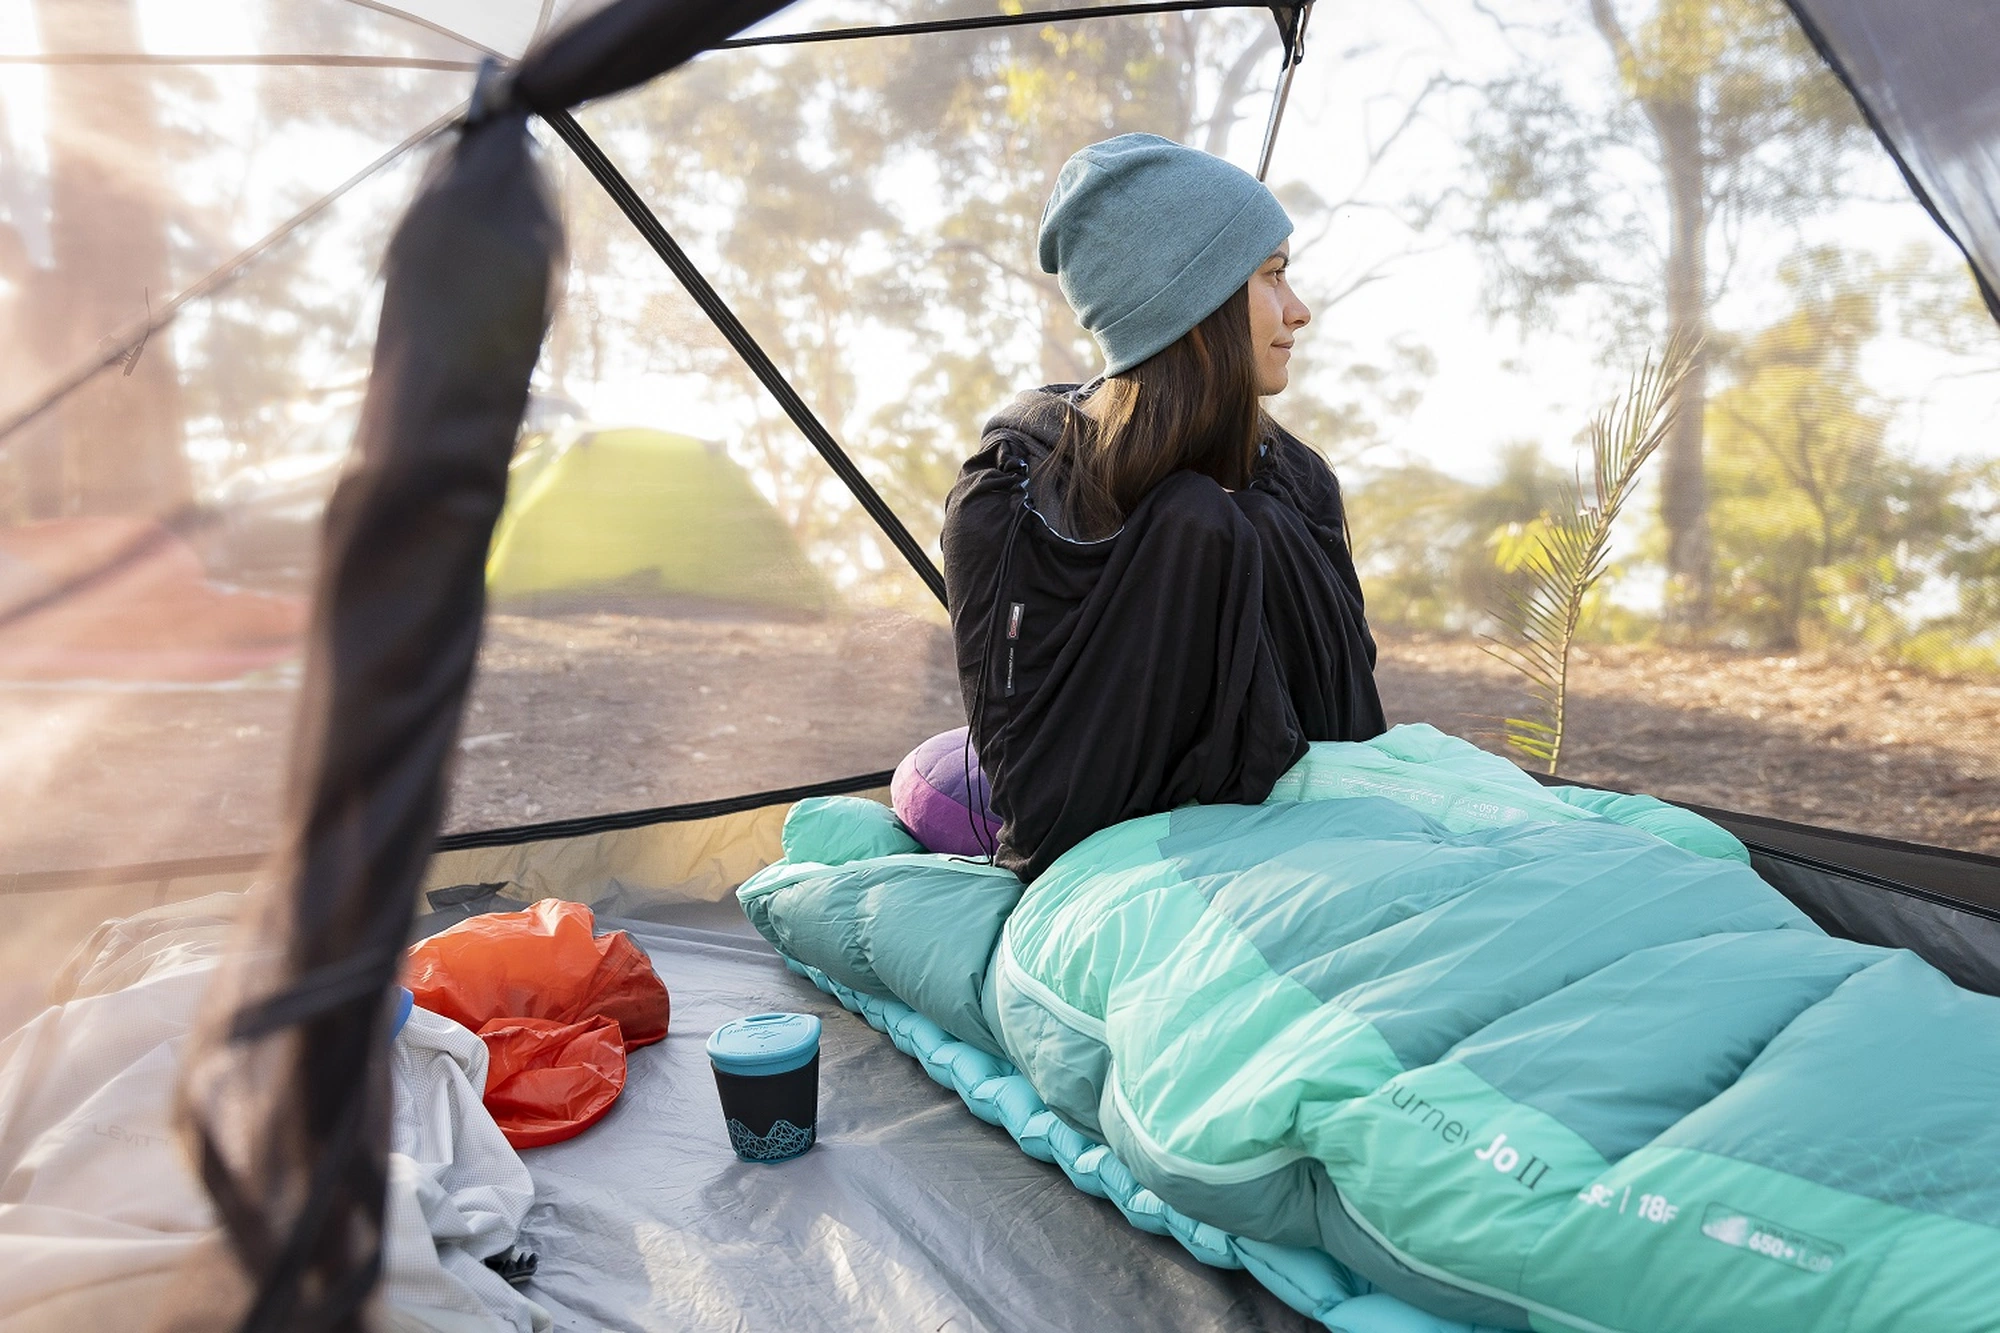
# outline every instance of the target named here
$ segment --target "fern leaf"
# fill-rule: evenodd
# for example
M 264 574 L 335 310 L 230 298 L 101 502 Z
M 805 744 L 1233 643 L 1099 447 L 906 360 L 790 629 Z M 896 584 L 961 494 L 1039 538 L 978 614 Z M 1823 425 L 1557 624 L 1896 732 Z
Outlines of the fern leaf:
M 1556 508 L 1529 527 L 1534 545 L 1511 556 L 1506 566 L 1523 580 L 1491 614 L 1506 637 L 1487 636 L 1481 648 L 1523 675 L 1541 716 L 1504 719 L 1505 740 L 1518 752 L 1557 773 L 1564 743 L 1570 653 L 1587 596 L 1609 568 L 1611 530 L 1648 460 L 1664 442 L 1678 411 L 1680 388 L 1694 362 L 1697 345 L 1676 338 L 1656 362 L 1650 354 L 1629 380 L 1624 394 L 1591 422 L 1587 434 L 1591 454 L 1589 499 L 1580 470 L 1573 485 L 1560 486 Z

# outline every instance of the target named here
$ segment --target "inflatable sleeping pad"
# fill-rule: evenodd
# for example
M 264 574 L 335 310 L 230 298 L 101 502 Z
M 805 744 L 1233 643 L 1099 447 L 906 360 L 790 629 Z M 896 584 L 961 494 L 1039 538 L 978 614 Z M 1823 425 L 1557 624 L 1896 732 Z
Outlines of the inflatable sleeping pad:
M 2000 1320 L 2000 1000 L 1963 991 L 1913 955 L 1831 939 L 1752 872 L 1740 844 L 1713 824 L 1648 798 L 1539 786 L 1505 761 L 1420 725 L 1361 744 L 1316 744 L 1260 807 L 1189 807 L 1108 828 L 1067 853 L 1028 890 L 1003 870 L 923 853 L 882 806 L 851 799 L 801 802 L 786 825 L 786 857 L 741 888 L 747 915 L 775 947 L 830 990 L 901 1005 L 1026 1083 L 1057 1123 L 1108 1153 L 1163 1208 L 1265 1254 L 1326 1255 L 1352 1295 L 1375 1288 L 1447 1320 L 1511 1329 L 1684 1333 L 1720 1329 L 1995 1330 Z M 1365 1330 L 1323 1288 L 1301 1306 L 1331 1326 Z

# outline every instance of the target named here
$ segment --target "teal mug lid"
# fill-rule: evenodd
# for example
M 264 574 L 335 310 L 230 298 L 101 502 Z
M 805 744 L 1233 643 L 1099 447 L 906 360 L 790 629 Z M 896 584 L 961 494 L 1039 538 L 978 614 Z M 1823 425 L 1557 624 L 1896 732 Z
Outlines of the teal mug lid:
M 707 1052 L 715 1068 L 725 1073 L 744 1076 L 761 1076 L 789 1072 L 807 1065 L 817 1053 L 822 1022 L 816 1016 L 797 1013 L 765 1013 L 734 1020 L 713 1031 L 707 1042 Z

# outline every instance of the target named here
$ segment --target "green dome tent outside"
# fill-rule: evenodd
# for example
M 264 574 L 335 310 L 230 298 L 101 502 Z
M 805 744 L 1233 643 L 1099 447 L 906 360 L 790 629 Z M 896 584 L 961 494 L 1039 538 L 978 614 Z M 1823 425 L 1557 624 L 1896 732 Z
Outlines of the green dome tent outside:
M 488 592 L 503 608 L 553 598 L 606 593 L 636 597 L 662 594 L 793 612 L 820 613 L 828 607 L 829 591 L 776 511 L 720 445 L 656 430 L 631 428 L 586 433 L 579 437 L 545 436 L 529 444 L 514 462 L 506 508 L 495 533 L 486 567 Z

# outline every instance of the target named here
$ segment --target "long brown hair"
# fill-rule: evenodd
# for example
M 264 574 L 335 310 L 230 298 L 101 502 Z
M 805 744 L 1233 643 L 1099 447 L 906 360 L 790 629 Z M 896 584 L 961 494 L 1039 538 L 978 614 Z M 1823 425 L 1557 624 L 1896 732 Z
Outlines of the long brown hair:
M 1083 407 L 1070 410 L 1051 461 L 1062 492 L 1061 519 L 1071 534 L 1081 539 L 1098 539 L 1116 530 L 1145 495 L 1174 472 L 1188 470 L 1207 475 L 1231 490 L 1245 486 L 1252 476 L 1263 425 L 1251 338 L 1246 285 L 1177 341 L 1135 367 L 1105 380 Z

